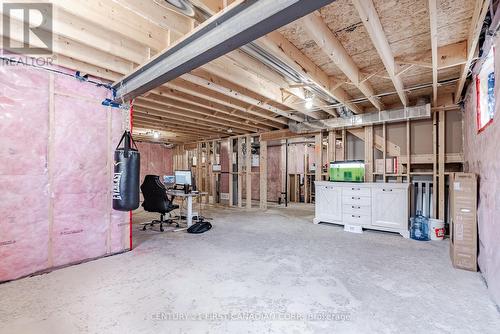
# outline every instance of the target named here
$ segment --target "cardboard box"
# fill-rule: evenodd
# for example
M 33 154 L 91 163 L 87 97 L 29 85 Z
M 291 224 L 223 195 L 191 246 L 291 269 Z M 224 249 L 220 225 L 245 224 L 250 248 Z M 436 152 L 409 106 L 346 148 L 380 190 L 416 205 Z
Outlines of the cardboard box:
M 375 162 L 375 173 L 379 174 L 383 174 L 384 172 L 385 165 L 384 163 L 384 159 L 376 159 Z
M 450 180 L 450 203 L 451 207 L 450 232 L 450 255 L 453 267 L 473 271 L 477 271 L 477 250 L 478 246 L 477 241 L 477 178 L 475 174 L 469 173 L 452 173 Z

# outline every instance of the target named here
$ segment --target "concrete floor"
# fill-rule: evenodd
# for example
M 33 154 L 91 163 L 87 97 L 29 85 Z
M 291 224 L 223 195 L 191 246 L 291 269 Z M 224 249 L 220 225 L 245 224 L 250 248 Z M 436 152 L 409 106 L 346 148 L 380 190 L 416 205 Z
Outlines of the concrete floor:
M 500 327 L 500 314 L 490 299 L 480 274 L 452 269 L 448 255 L 448 241 L 425 243 L 404 239 L 398 235 L 366 231 L 360 235 L 343 232 L 342 227 L 327 225 L 312 225 L 312 207 L 300 207 L 247 212 L 234 209 L 209 209 L 205 214 L 214 218 L 214 229 L 202 235 L 192 235 L 180 232 L 135 231 L 136 248 L 130 252 L 58 270 L 48 274 L 24 279 L 0 285 L 0 333 L 18 334 L 71 333 L 298 333 L 497 333 Z M 138 220 L 146 219 L 144 214 L 137 216 Z

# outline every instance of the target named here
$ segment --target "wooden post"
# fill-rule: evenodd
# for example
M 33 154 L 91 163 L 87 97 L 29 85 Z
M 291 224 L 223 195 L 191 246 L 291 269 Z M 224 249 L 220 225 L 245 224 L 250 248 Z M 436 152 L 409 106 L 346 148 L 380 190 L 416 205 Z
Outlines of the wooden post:
M 229 157 L 228 155 L 229 167 L 229 172 L 228 176 L 229 180 L 228 182 L 229 190 L 229 197 L 228 204 L 231 208 L 234 205 L 233 200 L 233 149 L 233 140 L 232 138 L 228 138 L 228 151 Z
M 308 148 L 307 144 L 304 144 L 304 155 L 303 159 L 304 163 L 304 203 L 309 203 L 309 191 L 308 174 L 309 170 L 308 157 Z M 299 196 L 298 196 L 300 199 L 300 192 L 299 190 Z
M 243 182 L 243 157 L 242 146 L 243 142 L 242 137 L 238 137 L 237 144 L 238 142 L 238 147 L 237 151 L 238 157 L 238 162 L 237 166 L 238 172 L 238 178 L 237 176 L 238 182 L 238 190 L 237 188 L 238 194 L 238 207 L 242 208 L 243 206 L 242 192 Z
M 260 209 L 267 209 L 267 141 L 260 141 L 260 156 L 259 160 L 260 174 Z
M 346 161 L 347 159 L 347 136 L 346 129 L 343 129 L 342 132 L 342 161 Z
M 439 113 L 439 133 L 438 140 L 439 154 L 439 162 L 438 166 L 439 176 L 439 197 L 438 195 L 439 203 L 439 219 L 444 220 L 445 218 L 445 141 L 446 131 L 445 129 L 446 111 L 442 109 Z
M 432 129 L 433 133 L 433 204 L 432 202 L 433 213 L 432 218 L 437 218 L 438 216 L 438 207 L 437 205 L 438 201 L 437 196 L 438 198 L 438 193 L 437 170 L 437 115 L 438 115 L 435 111 L 433 114 L 433 125 Z
M 246 207 L 247 209 L 251 209 L 252 205 L 252 201 L 251 182 L 252 178 L 251 169 L 252 156 L 251 147 L 251 136 L 246 136 Z
M 407 120 L 406 125 L 406 133 L 407 141 L 406 145 L 407 153 L 407 182 L 411 184 L 411 124 L 410 120 Z
M 196 184 L 197 186 L 199 191 L 203 191 L 202 178 L 202 171 L 201 162 L 202 158 L 201 147 L 201 142 L 197 142 L 196 157 Z M 203 196 L 198 196 L 197 199 L 198 199 L 198 203 L 201 203 L 201 197 Z
M 382 151 L 384 163 L 383 178 L 383 182 L 386 182 L 386 174 L 387 166 L 386 162 L 387 152 L 387 144 L 386 135 L 387 131 L 386 127 L 386 123 L 383 123 L 383 140 Z
M 211 188 L 212 198 L 213 204 L 216 204 L 217 192 L 216 181 L 217 177 L 217 173 L 213 171 L 213 167 L 216 163 L 216 159 L 217 143 L 214 139 L 212 142 L 212 147 L 213 151 L 211 157 L 211 164 L 210 168 L 211 176 Z
M 368 182 L 373 182 L 373 125 L 372 125 L 364 127 L 365 133 L 365 181 Z
M 207 194 L 205 196 L 205 203 L 209 205 L 210 193 L 210 180 L 211 176 L 210 169 L 210 142 L 206 140 L 205 145 L 205 165 L 204 163 L 205 169 L 205 190 Z
M 315 173 L 315 181 L 322 181 L 322 170 L 323 150 L 323 135 L 322 133 L 315 135 L 315 162 L 316 166 Z
M 288 177 L 286 174 L 289 172 L 286 170 L 287 162 L 286 160 L 287 158 L 286 150 L 288 149 L 287 144 L 287 140 L 281 140 L 281 157 L 280 161 L 281 177 L 281 181 L 282 187 L 281 192 L 285 192 L 286 196 L 285 201 L 289 201 L 290 196 L 288 188 Z
M 336 131 L 334 130 L 328 132 L 328 146 L 327 155 L 328 165 L 331 161 L 335 161 L 335 153 Z

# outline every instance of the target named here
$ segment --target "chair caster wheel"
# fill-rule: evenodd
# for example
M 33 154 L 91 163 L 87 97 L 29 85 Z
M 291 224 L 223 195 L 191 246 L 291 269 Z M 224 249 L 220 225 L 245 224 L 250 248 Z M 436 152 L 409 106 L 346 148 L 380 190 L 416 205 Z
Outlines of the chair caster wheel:
M 176 226 L 178 228 L 181 226 L 177 223 Z
M 144 231 L 146 231 L 146 225 L 144 225 L 142 229 Z
M 163 232 L 164 232 L 164 229 L 162 225 L 160 227 L 160 231 Z

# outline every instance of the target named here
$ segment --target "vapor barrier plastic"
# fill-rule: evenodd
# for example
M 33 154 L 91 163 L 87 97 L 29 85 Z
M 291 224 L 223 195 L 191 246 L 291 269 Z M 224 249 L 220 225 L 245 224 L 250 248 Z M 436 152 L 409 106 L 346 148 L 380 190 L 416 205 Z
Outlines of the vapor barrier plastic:
M 475 85 L 470 85 L 466 96 L 464 122 L 464 154 L 466 171 L 479 175 L 478 212 L 479 249 L 478 262 L 480 269 L 488 284 L 488 288 L 497 304 L 500 305 L 500 203 L 500 162 L 499 158 L 500 146 L 500 116 L 498 100 L 496 106 L 497 110 L 496 117 L 492 124 L 479 133 L 477 133 Z M 495 56 L 496 66 L 500 66 L 500 57 Z M 499 75 L 497 71 L 497 79 Z
M 10 280 L 43 270 L 126 250 L 129 246 L 128 214 L 111 210 L 112 153 L 123 130 L 123 120 L 122 111 L 101 106 L 101 101 L 110 95 L 109 90 L 66 76 L 28 67 L 12 67 L 2 66 L 0 70 L 0 175 L 0 253 L 0 281 Z

